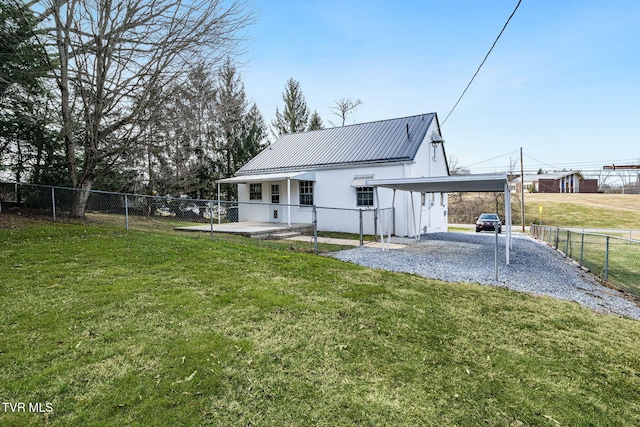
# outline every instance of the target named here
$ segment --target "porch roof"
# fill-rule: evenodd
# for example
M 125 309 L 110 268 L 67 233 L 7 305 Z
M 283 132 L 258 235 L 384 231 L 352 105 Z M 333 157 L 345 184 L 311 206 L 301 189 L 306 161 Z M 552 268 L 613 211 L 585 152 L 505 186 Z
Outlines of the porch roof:
M 297 172 L 286 172 L 262 174 L 258 174 L 244 175 L 221 179 L 214 182 L 219 183 L 234 183 L 238 184 L 243 183 L 279 181 L 290 179 L 309 181 L 315 181 L 315 172 L 311 171 L 299 171 Z

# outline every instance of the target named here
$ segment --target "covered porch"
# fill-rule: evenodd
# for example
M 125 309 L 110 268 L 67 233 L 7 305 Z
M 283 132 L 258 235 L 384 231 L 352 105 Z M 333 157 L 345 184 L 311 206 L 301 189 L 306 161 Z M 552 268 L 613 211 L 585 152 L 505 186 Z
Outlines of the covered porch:
M 291 181 L 315 181 L 315 172 L 311 171 L 297 171 L 295 172 L 285 172 L 262 174 L 244 175 L 221 179 L 216 181 L 218 185 L 218 200 L 221 200 L 221 184 L 259 184 L 266 183 L 271 184 L 271 188 L 266 189 L 260 195 L 266 197 L 271 206 L 271 219 L 277 222 L 286 222 L 286 226 L 292 227 L 297 221 L 293 221 L 291 217 L 296 218 L 295 203 L 293 203 Z M 280 196 L 280 183 L 286 183 L 286 191 L 282 195 L 287 197 L 282 200 Z M 278 209 L 276 214 L 273 208 Z M 248 202 L 254 201 L 249 198 Z M 245 216 L 245 220 L 250 219 Z M 241 199 L 239 194 L 239 200 Z

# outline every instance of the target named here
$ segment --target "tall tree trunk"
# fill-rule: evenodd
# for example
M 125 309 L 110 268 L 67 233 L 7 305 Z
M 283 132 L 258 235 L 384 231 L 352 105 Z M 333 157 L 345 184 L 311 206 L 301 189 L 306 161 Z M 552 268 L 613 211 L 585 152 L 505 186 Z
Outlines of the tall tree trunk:
M 86 204 L 90 195 L 91 187 L 92 189 L 93 179 L 87 179 L 82 182 L 79 188 L 75 190 L 70 213 L 70 218 L 85 218 L 85 212 Z

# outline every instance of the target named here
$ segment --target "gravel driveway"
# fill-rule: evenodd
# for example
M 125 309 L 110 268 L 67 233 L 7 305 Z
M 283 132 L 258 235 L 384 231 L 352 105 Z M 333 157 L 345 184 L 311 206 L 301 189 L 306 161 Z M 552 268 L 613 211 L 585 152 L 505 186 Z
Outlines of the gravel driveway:
M 462 281 L 504 287 L 519 291 L 550 296 L 555 298 L 574 301 L 597 311 L 640 320 L 640 307 L 625 298 L 618 292 L 602 285 L 546 244 L 538 242 L 527 235 L 514 233 L 509 265 L 505 264 L 504 234 L 499 237 L 499 274 L 496 282 L 494 266 L 495 234 L 457 233 L 434 233 L 422 237 L 420 241 L 409 239 L 397 239 L 398 243 L 408 244 L 406 248 L 387 251 L 370 248 L 357 248 L 336 252 L 333 256 L 338 259 L 373 268 L 410 273 L 425 277 L 454 282 Z

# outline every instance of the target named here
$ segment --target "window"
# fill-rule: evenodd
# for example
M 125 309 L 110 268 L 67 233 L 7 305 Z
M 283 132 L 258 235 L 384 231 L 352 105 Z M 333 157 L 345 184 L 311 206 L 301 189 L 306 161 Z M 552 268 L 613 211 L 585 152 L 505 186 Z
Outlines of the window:
M 373 187 L 356 187 L 357 201 L 357 206 L 374 206 L 374 192 Z
M 299 201 L 300 205 L 313 205 L 313 181 L 300 181 L 300 194 Z
M 271 203 L 274 204 L 278 204 L 280 203 L 279 194 L 279 184 L 272 184 L 271 187 Z M 277 218 L 277 217 L 278 216 L 274 217 Z
M 262 200 L 262 186 L 261 182 L 256 184 L 250 184 L 250 200 Z

